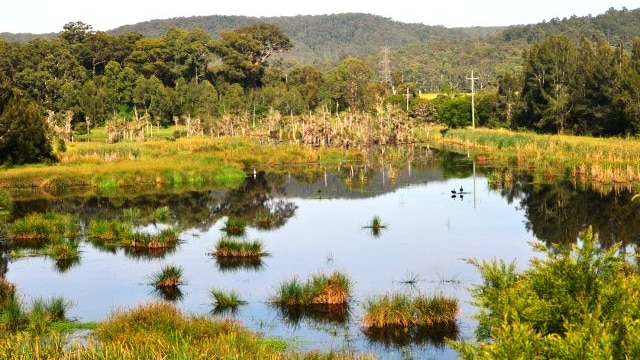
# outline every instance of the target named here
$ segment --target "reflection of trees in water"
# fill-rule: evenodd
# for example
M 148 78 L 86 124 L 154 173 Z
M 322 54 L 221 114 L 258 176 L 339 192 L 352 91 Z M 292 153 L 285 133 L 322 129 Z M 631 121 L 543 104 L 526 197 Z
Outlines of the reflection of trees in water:
M 549 245 L 556 243 L 571 243 L 576 241 L 579 233 L 591 225 L 594 233 L 598 233 L 600 242 L 605 246 L 620 242 L 624 245 L 635 244 L 640 246 L 640 234 L 637 229 L 637 225 L 640 221 L 640 202 L 631 201 L 633 194 L 626 191 L 619 193 L 610 192 L 605 194 L 589 189 L 578 189 L 573 184 L 562 182 L 551 184 L 532 184 L 530 177 L 524 176 L 514 180 L 512 184 L 507 187 L 503 185 L 496 189 L 510 202 L 518 197 L 520 206 L 524 210 L 527 220 L 526 227 L 539 239 Z
M 179 193 L 169 193 L 137 196 L 128 198 L 115 197 L 111 198 L 100 197 L 80 198 L 70 198 L 50 200 L 39 200 L 16 202 L 12 218 L 20 218 L 32 212 L 41 212 L 50 211 L 77 214 L 85 226 L 91 218 L 109 219 L 122 218 L 124 209 L 139 209 L 144 218 L 150 218 L 150 214 L 159 207 L 166 206 L 170 209 L 168 222 L 181 229 L 195 229 L 206 231 L 222 217 L 231 216 L 246 219 L 251 225 L 259 213 L 269 213 L 273 220 L 272 229 L 284 225 L 289 218 L 293 216 L 296 208 L 295 204 L 284 200 L 274 201 L 271 194 L 272 188 L 283 182 L 283 176 L 266 178 L 263 172 L 254 177 L 248 177 L 239 188 L 230 190 L 191 191 Z M 143 226 L 152 224 L 150 219 Z

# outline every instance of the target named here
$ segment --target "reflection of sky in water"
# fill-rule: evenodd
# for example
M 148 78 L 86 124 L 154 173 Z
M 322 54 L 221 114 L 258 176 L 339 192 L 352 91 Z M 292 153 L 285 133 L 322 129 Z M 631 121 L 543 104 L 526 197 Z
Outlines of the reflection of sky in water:
M 88 244 L 82 244 L 81 263 L 63 274 L 56 273 L 50 260 L 38 258 L 21 259 L 10 264 L 7 278 L 15 283 L 27 299 L 38 296 L 62 295 L 75 302 L 70 315 L 84 321 L 102 320 L 113 310 L 156 299 L 146 278 L 166 264 L 182 265 L 187 284 L 182 287 L 184 297 L 178 305 L 189 312 L 201 314 L 210 312 L 213 308 L 209 290 L 215 288 L 237 291 L 249 304 L 241 308 L 235 316 L 251 329 L 270 335 L 299 339 L 296 343 L 305 348 L 339 349 L 350 346 L 360 350 L 377 352 L 384 359 L 402 358 L 400 349 L 384 349 L 382 345 L 370 347 L 357 322 L 362 318 L 362 300 L 369 296 L 397 290 L 411 290 L 400 281 L 418 277 L 415 288 L 425 293 L 437 292 L 458 297 L 462 306 L 461 334 L 466 337 L 472 335 L 473 322 L 469 318 L 473 311 L 465 288 L 479 279 L 473 267 L 463 262 L 463 258 L 517 260 L 520 267 L 525 266 L 532 253 L 528 244 L 533 236 L 525 230 L 523 212 L 487 187 L 486 178 L 476 179 L 476 192 L 465 195 L 463 200 L 451 198 L 450 190 L 462 186 L 469 192 L 473 192 L 473 177 L 410 186 L 373 198 L 353 200 L 341 199 L 337 200 L 287 199 L 299 206 L 294 216 L 281 229 L 265 232 L 249 229 L 247 237 L 262 239 L 270 256 L 265 258 L 262 270 L 219 271 L 213 257 L 208 255 L 221 233 L 222 219 L 206 232 L 184 231 L 178 250 L 162 259 L 148 260 L 131 260 L 119 250 L 117 255 L 98 251 Z M 282 281 L 298 276 L 303 280 L 315 272 L 344 271 L 354 282 L 354 301 L 351 307 L 353 324 L 349 327 L 331 322 L 321 324 L 303 320 L 298 326 L 284 325 L 279 321 L 280 313 L 266 304 Z M 452 358 L 456 356 L 450 350 L 425 347 L 417 350 L 418 358 Z M 387 226 L 378 239 L 372 236 L 369 229 L 363 229 L 377 214 Z

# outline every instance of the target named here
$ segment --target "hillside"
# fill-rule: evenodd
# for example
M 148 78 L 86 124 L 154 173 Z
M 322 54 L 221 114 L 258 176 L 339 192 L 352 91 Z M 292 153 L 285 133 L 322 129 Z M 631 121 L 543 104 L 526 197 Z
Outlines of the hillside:
M 381 48 L 390 49 L 390 63 L 397 79 L 403 82 L 414 82 L 427 91 L 437 90 L 443 82 L 465 91 L 469 85 L 467 79 L 472 69 L 480 79 L 478 85 L 482 87 L 491 83 L 503 72 L 516 70 L 522 62 L 521 56 L 524 49 L 543 38 L 546 34 L 560 33 L 576 39 L 582 36 L 592 39 L 603 38 L 612 43 L 622 43 L 627 46 L 633 38 L 640 36 L 640 9 L 630 10 L 625 8 L 618 10 L 611 8 L 603 15 L 557 19 L 537 24 L 499 27 L 450 28 L 398 22 L 391 19 L 371 14 L 353 13 L 280 17 L 210 16 L 179 17 L 153 20 L 119 27 L 108 32 L 115 35 L 134 31 L 148 37 L 158 37 L 164 35 L 171 26 L 187 30 L 201 28 L 217 39 L 220 33 L 260 22 L 273 24 L 280 28 L 291 40 L 295 47 L 282 58 L 287 62 L 312 64 L 325 71 L 347 57 L 354 56 L 362 58 L 371 66 L 377 69 L 382 61 Z M 36 37 L 52 38 L 57 34 L 18 34 L 0 33 L 0 37 L 10 41 L 26 42 Z

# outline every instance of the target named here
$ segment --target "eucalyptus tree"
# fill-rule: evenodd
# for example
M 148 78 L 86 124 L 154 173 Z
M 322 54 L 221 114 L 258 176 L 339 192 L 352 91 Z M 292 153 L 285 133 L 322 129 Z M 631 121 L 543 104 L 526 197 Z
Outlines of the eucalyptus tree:
M 246 27 L 221 33 L 221 38 L 213 47 L 214 52 L 220 57 L 220 61 L 212 67 L 214 73 L 229 82 L 237 82 L 246 87 L 256 87 L 262 85 L 262 80 L 269 57 L 288 51 L 293 47 L 290 41 L 279 28 L 270 24 L 255 24 Z
M 356 112 L 364 109 L 366 93 L 366 88 L 373 77 L 375 73 L 373 69 L 360 59 L 354 57 L 350 57 L 341 62 L 336 68 L 329 72 L 327 78 L 332 100 L 336 102 L 341 108 L 347 107 L 352 111 Z

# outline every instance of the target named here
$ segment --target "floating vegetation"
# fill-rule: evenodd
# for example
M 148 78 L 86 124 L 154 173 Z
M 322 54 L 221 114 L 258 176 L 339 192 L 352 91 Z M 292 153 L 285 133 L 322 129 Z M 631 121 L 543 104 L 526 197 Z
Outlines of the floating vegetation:
M 293 327 L 298 327 L 302 321 L 309 321 L 316 325 L 327 324 L 332 324 L 345 325 L 349 320 L 350 316 L 349 305 L 347 303 L 343 304 L 323 305 L 318 304 L 310 306 L 299 306 L 279 305 L 273 304 L 275 309 L 278 311 L 282 319 L 289 325 Z
M 267 254 L 263 248 L 264 246 L 262 241 L 258 240 L 250 240 L 226 237 L 219 239 L 215 246 L 215 250 L 212 254 L 218 258 L 230 257 L 251 258 L 259 257 Z
M 259 229 L 264 230 L 268 230 L 272 229 L 273 226 L 277 219 L 275 216 L 268 211 L 262 211 L 257 214 L 257 215 L 254 221 L 255 226 Z
M 225 222 L 223 227 L 220 229 L 224 232 L 229 236 L 244 236 L 246 233 L 246 221 L 239 219 L 228 218 Z
M 365 302 L 365 313 L 362 323 L 364 328 L 376 328 L 380 329 L 398 327 L 402 328 L 409 327 L 429 327 L 446 325 L 455 321 L 458 311 L 458 300 L 454 298 L 438 295 L 427 296 L 423 295 L 412 296 L 402 293 L 393 293 L 369 299 Z
M 225 292 L 225 291 L 218 289 L 214 289 L 210 290 L 210 296 L 214 299 L 215 305 L 213 312 L 215 314 L 220 314 L 228 312 L 235 313 L 239 307 L 248 304 L 248 302 L 240 298 L 239 294 L 234 291 Z
M 345 304 L 349 301 L 351 286 L 351 282 L 347 276 L 339 272 L 335 272 L 329 276 L 321 273 L 312 275 L 304 284 L 297 277 L 282 283 L 278 289 L 278 292 L 272 300 L 275 305 L 296 306 L 328 305 Z

